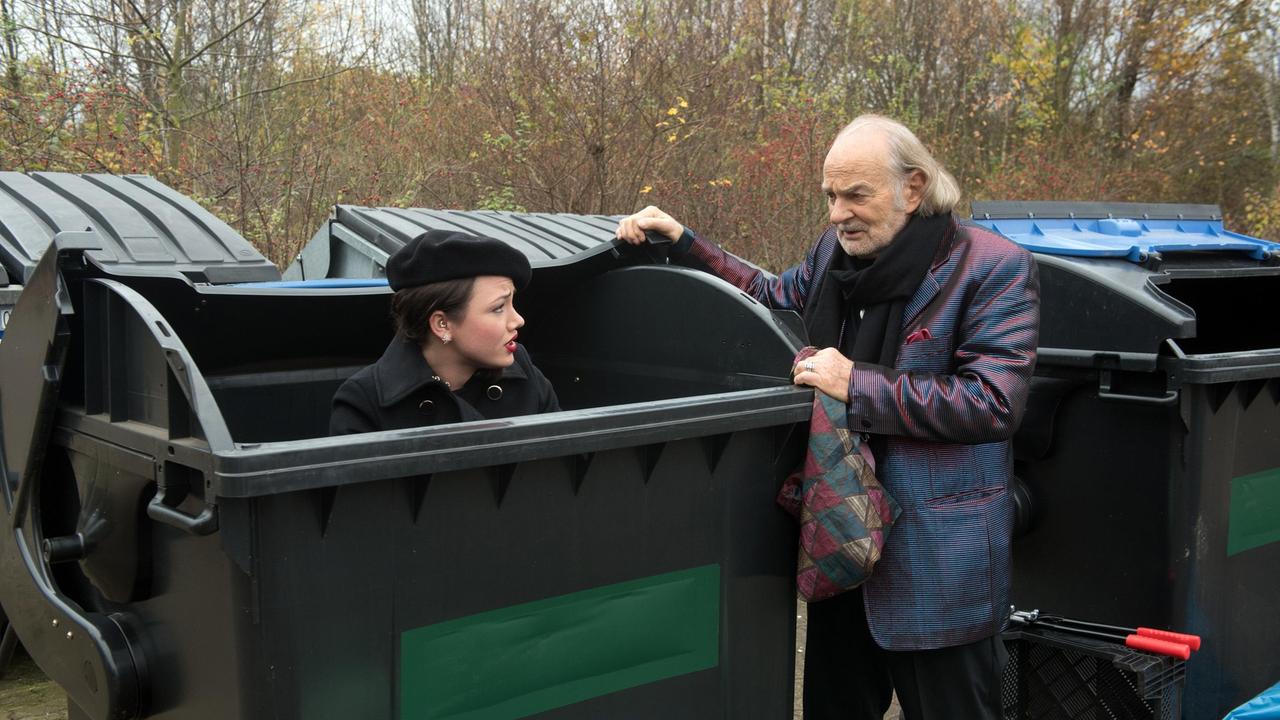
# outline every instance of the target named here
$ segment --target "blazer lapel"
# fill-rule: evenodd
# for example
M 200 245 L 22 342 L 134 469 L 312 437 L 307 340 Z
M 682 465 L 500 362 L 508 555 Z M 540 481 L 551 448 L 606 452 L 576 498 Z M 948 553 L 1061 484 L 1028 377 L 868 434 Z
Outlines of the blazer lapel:
M 905 307 L 903 313 L 902 329 L 906 329 L 940 292 L 940 286 L 934 273 L 934 269 L 931 269 L 922 282 L 920 286 Z
M 953 249 L 957 230 L 956 222 L 953 215 L 948 224 L 938 251 L 927 274 L 918 289 L 904 309 L 901 329 L 905 331 L 940 292 L 941 286 L 937 279 L 937 275 L 942 271 Z M 903 338 L 907 337 L 904 331 Z

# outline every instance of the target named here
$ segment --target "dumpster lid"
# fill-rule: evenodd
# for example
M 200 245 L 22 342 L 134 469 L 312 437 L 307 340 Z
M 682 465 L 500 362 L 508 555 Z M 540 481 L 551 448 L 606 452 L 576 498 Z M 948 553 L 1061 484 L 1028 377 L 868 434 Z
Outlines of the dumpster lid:
M 56 235 L 65 232 L 94 234 L 100 247 L 85 253 L 104 271 L 118 275 L 166 275 L 181 274 L 197 282 L 219 283 L 279 280 L 279 271 L 236 231 L 190 199 L 150 177 L 141 175 L 0 172 L 0 263 L 17 282 L 25 282 Z
M 568 284 L 621 265 L 651 262 L 665 263 L 670 243 L 664 240 L 639 249 L 616 240 L 615 233 L 620 216 L 502 211 L 467 211 L 442 209 L 375 207 L 336 205 L 330 219 L 284 273 L 285 280 L 383 278 L 388 257 L 414 237 L 429 230 L 450 230 L 496 238 L 524 254 L 533 268 L 535 283 Z
M 499 211 L 471 211 L 338 205 L 334 211 L 334 222 L 344 226 L 360 237 L 390 254 L 414 237 L 429 230 L 452 230 L 499 239 L 521 251 L 536 265 L 541 261 L 562 259 L 612 242 L 617 223 L 621 216 L 585 215 Z
M 997 232 L 1033 252 L 1055 255 L 1094 258 L 1120 258 L 1137 263 L 1147 262 L 1152 256 L 1165 253 L 1208 252 L 1237 253 L 1259 261 L 1280 260 L 1280 244 L 1225 231 L 1218 206 L 1125 203 L 1006 202 L 972 202 L 972 222 Z

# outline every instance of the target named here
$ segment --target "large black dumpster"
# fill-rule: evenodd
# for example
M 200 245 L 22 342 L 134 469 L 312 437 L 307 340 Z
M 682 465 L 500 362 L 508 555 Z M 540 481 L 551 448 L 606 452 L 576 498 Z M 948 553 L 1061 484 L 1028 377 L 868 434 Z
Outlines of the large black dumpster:
M 1027 414 L 1015 442 L 1016 472 L 1029 489 L 1033 508 L 1031 528 L 1014 546 L 1014 597 L 1017 605 L 1120 625 L 1170 627 L 1205 636 L 1204 648 L 1187 663 L 1184 718 L 1215 718 L 1280 678 L 1280 623 L 1274 610 L 1280 594 L 1280 363 L 1280 246 L 1226 232 L 1215 206 L 1035 203 L 974 203 L 974 219 L 1035 251 L 1043 290 L 1040 354 Z
M 534 283 L 516 300 L 528 323 L 520 336 L 559 391 L 564 413 L 333 438 L 325 437 L 330 396 L 344 378 L 379 355 L 391 335 L 387 288 L 223 283 L 174 263 L 105 263 L 100 231 L 60 234 L 29 277 L 0 350 L 0 400 L 4 458 L 0 599 L 28 651 L 68 693 L 74 718 L 514 718 L 791 717 L 795 524 L 773 504 L 780 480 L 801 458 L 812 393 L 791 387 L 786 376 L 797 339 L 766 309 L 706 274 L 658 265 L 626 265 L 609 244 L 535 260 Z

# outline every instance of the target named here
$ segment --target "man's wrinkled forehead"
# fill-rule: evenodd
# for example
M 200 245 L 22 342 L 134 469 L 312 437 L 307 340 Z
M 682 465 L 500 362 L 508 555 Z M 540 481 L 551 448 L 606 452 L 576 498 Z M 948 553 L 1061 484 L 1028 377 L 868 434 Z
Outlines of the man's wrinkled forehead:
M 844 182 L 849 183 L 862 178 L 881 178 L 889 169 L 887 141 L 883 133 L 875 128 L 868 128 L 857 132 L 838 137 L 827 154 L 823 168 L 823 184 Z

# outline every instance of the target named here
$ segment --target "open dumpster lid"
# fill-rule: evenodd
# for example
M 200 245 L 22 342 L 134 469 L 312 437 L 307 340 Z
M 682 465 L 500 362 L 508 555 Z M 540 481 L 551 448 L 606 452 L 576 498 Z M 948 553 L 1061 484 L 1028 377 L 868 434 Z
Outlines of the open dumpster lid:
M 972 202 L 972 216 L 975 223 L 993 230 L 1034 252 L 1055 255 L 1094 258 L 1118 258 L 1141 264 L 1164 253 L 1225 252 L 1260 261 L 1280 258 L 1280 244 L 1224 230 L 1219 208 L 1214 205 L 1186 205 L 1119 203 L 1020 202 Z
M 380 208 L 339 205 L 334 210 L 334 220 L 362 237 L 392 251 L 420 233 L 435 229 L 455 230 L 502 240 L 525 253 L 532 262 L 565 257 L 612 241 L 619 217 L 523 212 Z
M 607 255 L 616 255 L 614 237 L 619 216 L 493 211 L 469 211 L 414 208 L 397 208 L 338 205 L 333 210 L 331 217 L 303 249 L 293 264 L 283 272 L 285 280 L 309 280 L 327 278 L 384 278 L 387 258 L 413 237 L 430 230 L 450 230 L 491 237 L 503 241 L 525 254 L 536 271 L 557 268 L 603 261 Z
M 141 175 L 0 172 L 0 262 L 15 282 L 25 282 L 56 235 L 65 232 L 94 234 L 98 248 L 86 254 L 107 272 L 119 275 L 183 274 L 194 281 L 216 283 L 279 280 L 279 271 L 236 231 L 190 199 L 150 177 Z

